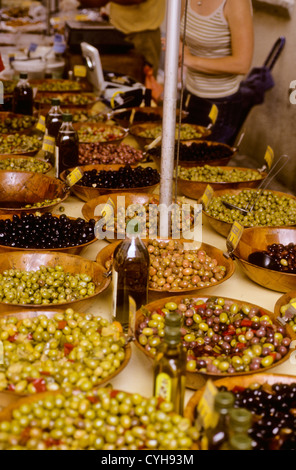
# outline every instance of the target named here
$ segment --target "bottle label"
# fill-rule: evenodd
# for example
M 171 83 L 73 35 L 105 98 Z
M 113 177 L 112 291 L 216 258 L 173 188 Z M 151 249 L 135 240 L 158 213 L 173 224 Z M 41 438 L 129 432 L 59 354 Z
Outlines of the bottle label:
M 45 123 L 46 121 L 44 116 L 40 115 L 38 121 L 36 125 L 36 129 L 39 130 L 44 133 L 46 132 L 46 127 Z
M 201 398 L 197 407 L 198 416 L 196 426 L 199 429 L 204 428 L 202 429 L 207 429 L 216 425 L 217 421 L 217 414 L 214 408 L 214 403 L 215 397 L 218 391 L 216 387 L 213 382 L 209 379 L 207 382 L 204 392 Z
M 213 196 L 214 192 L 213 188 L 209 185 L 208 184 L 203 195 L 201 199 L 201 202 L 204 210 L 208 210 L 207 209 L 211 200 Z
M 171 379 L 169 375 L 165 373 L 161 373 L 157 375 L 155 383 L 155 396 L 163 399 L 166 401 L 170 402 L 172 398 L 172 386 Z
M 57 146 L 55 146 L 55 177 L 58 178 L 59 176 L 59 147 Z
M 44 151 L 53 154 L 55 153 L 55 138 L 48 135 L 45 135 L 43 140 L 42 149 Z

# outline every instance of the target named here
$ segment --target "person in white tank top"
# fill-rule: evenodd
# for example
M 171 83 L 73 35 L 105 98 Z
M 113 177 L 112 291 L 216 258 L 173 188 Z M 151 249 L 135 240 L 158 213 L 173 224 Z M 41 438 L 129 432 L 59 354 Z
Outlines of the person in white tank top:
M 185 94 L 186 109 L 190 113 L 187 121 L 206 126 L 209 122 L 208 114 L 212 104 L 216 104 L 219 110 L 218 118 L 213 130 L 213 134 L 211 139 L 228 143 L 232 143 L 234 128 L 234 123 L 231 124 L 231 130 L 227 121 L 233 119 L 231 115 L 231 105 L 234 100 L 239 100 L 239 86 L 242 76 L 248 72 L 252 63 L 254 43 L 253 25 L 251 0 L 186 0 L 182 0 L 181 40 L 183 39 L 185 18 L 186 18 L 186 31 L 184 49 L 184 65 L 186 69 Z M 183 45 L 180 44 L 180 61 L 182 56 Z M 185 8 L 187 4 L 187 11 L 185 17 Z

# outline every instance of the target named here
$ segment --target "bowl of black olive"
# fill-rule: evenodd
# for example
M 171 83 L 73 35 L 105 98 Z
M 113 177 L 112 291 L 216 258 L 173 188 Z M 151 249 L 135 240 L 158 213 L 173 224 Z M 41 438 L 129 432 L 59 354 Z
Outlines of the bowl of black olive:
M 249 278 L 256 283 L 268 289 L 280 292 L 287 292 L 295 290 L 296 282 L 296 227 L 251 227 L 245 229 L 237 246 L 234 251 L 233 256 L 240 267 Z
M 94 233 L 95 223 L 94 218 L 87 221 L 80 217 L 76 218 L 69 217 L 65 214 L 55 215 L 50 212 L 40 213 L 27 213 L 8 215 L 0 215 L 0 252 L 17 251 L 23 251 L 34 252 L 43 250 L 70 253 L 71 254 L 81 254 L 82 250 L 97 240 Z
M 130 192 L 134 190 L 138 192 L 152 193 L 156 189 L 160 182 L 160 176 L 159 172 L 151 167 L 147 167 L 126 165 L 88 165 L 79 167 L 83 174 L 82 178 L 75 184 L 71 188 L 72 192 L 79 198 L 85 202 L 105 194 L 112 194 L 118 192 Z M 67 181 L 67 176 L 73 169 L 62 171 L 60 179 L 65 182 Z

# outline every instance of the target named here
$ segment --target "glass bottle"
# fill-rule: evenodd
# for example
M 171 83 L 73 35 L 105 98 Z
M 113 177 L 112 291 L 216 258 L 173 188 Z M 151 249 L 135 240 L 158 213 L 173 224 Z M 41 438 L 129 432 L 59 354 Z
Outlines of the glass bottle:
M 248 435 L 248 432 L 251 426 L 252 420 L 252 416 L 251 412 L 244 408 L 234 408 L 229 411 L 229 438 L 236 434 L 244 434 Z
M 252 440 L 248 435 L 244 434 L 236 434 L 230 438 L 229 443 L 225 446 L 224 446 L 223 450 L 235 450 L 239 451 L 244 450 L 252 450 Z
M 112 311 L 113 319 L 121 323 L 124 333 L 128 334 L 130 322 L 130 313 L 132 309 L 137 310 L 148 303 L 148 286 L 149 254 L 146 246 L 141 239 L 139 235 L 141 231 L 137 230 L 131 220 L 127 225 L 126 232 L 127 238 L 120 243 L 116 248 L 114 252 L 112 273 L 113 293 L 113 300 Z
M 79 140 L 78 135 L 76 131 L 73 126 L 72 119 L 72 114 L 65 113 L 63 116 L 63 121 L 58 133 L 56 141 L 55 152 L 55 166 L 56 178 L 65 170 L 77 166 L 79 163 Z
M 60 99 L 56 98 L 53 98 L 51 103 L 51 107 L 46 117 L 46 128 L 47 134 L 57 139 L 58 133 L 63 122 L 63 113 L 60 107 Z
M 33 104 L 34 106 L 33 90 L 28 80 L 28 75 L 25 73 L 21 73 L 20 78 L 17 84 L 14 89 L 13 96 L 13 105 L 12 107 L 13 113 L 18 114 L 29 115 L 33 115 Z
M 214 405 L 214 409 L 218 416 L 218 420 L 216 426 L 213 428 L 209 428 L 206 432 L 206 436 L 207 446 L 208 450 L 220 450 L 222 444 L 228 441 L 228 430 L 229 412 L 233 407 L 235 399 L 234 395 L 230 392 L 218 392 L 215 397 Z
M 167 312 L 165 319 L 165 330 L 164 341 L 160 350 L 156 357 L 154 367 L 154 396 L 159 397 L 169 402 L 173 403 L 175 412 L 181 415 L 183 414 L 186 374 L 186 351 L 182 344 L 181 337 L 181 314 L 173 312 Z

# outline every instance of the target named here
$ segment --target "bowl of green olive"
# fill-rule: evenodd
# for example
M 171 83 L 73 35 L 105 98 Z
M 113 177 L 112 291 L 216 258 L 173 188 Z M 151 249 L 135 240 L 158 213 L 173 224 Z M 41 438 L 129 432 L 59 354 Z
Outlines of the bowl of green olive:
M 173 404 L 166 401 L 159 402 L 155 397 L 146 398 L 138 393 L 130 393 L 115 389 L 111 386 L 106 386 L 88 394 L 80 393 L 75 395 L 58 392 L 47 392 L 23 398 L 16 403 L 12 404 L 0 413 L 0 426 L 2 437 L 0 450 L 101 450 L 105 451 L 136 450 L 148 450 L 152 452 L 156 450 L 181 451 L 198 449 L 197 442 L 199 434 L 192 421 L 173 411 Z M 27 424 L 34 419 L 35 426 L 32 433 Z M 49 421 L 53 426 L 49 432 L 44 425 Z
M 186 387 L 193 389 L 200 389 L 208 379 L 215 380 L 224 377 L 244 376 L 256 373 L 263 372 L 286 361 L 292 352 L 291 343 L 296 338 L 296 334 L 288 324 L 284 326 L 279 323 L 275 314 L 264 309 L 257 305 L 239 300 L 219 297 L 179 295 L 152 302 L 136 312 L 135 344 L 148 358 L 154 359 L 163 341 L 163 333 L 165 322 L 165 317 L 168 312 L 176 311 L 182 316 L 183 322 L 181 330 L 182 344 L 187 351 L 186 376 Z
M 119 145 L 128 135 L 128 130 L 118 125 L 112 125 L 105 123 L 88 123 L 75 123 L 74 126 L 78 134 L 79 142 L 80 144 L 85 143 L 95 143 L 106 144 L 115 143 Z
M 207 207 L 203 210 L 203 214 L 213 229 L 225 237 L 227 237 L 231 229 L 233 222 L 237 221 L 245 227 L 270 226 L 296 226 L 296 197 L 287 193 L 267 189 L 263 190 L 250 189 L 246 188 L 244 189 L 232 189 L 215 191 Z M 252 208 L 246 215 L 237 209 L 231 209 L 226 207 L 224 203 L 229 203 L 235 206 L 243 209 Z
M 245 229 L 232 255 L 237 264 L 252 281 L 268 289 L 280 292 L 288 292 L 294 289 L 296 285 L 296 227 L 251 227 Z
M 35 116 L 16 114 L 8 112 L 0 112 L 0 134 L 22 133 L 26 133 L 31 132 L 33 128 L 37 121 L 37 119 Z
M 42 146 L 42 142 L 37 135 L 29 135 L 22 133 L 17 132 L 12 134 L 4 134 L 0 135 L 0 156 L 10 157 L 10 156 L 15 154 L 20 155 L 26 155 L 31 156 L 36 155 Z
M 66 183 L 54 177 L 40 173 L 24 171 L 10 171 L 4 170 L 0 172 L 0 214 L 9 214 L 27 212 L 44 212 L 52 210 L 56 206 L 60 204 L 67 199 L 70 194 L 70 190 Z M 1 159 L 0 164 L 1 167 Z
M 41 173 L 45 174 L 52 170 L 52 165 L 48 162 L 39 158 L 21 155 L 13 155 L 9 157 L 8 156 L 0 155 L 0 170 L 9 171 L 21 171 Z
M 96 263 L 80 256 L 66 253 L 48 251 L 44 250 L 36 252 L 20 251 L 5 253 L 0 253 L 0 314 L 17 311 L 20 307 L 28 309 L 33 307 L 45 309 L 49 306 L 61 306 L 65 308 L 73 306 L 80 311 L 84 311 L 94 302 L 95 298 L 107 288 L 110 282 L 107 278 L 103 269 Z
M 161 137 L 162 133 L 162 123 L 146 122 L 140 124 L 136 124 L 129 127 L 129 134 L 134 137 L 140 147 L 143 149 L 148 145 L 152 143 L 157 137 Z M 176 129 L 175 138 L 177 141 L 180 133 L 180 141 L 181 142 L 191 141 L 197 139 L 204 139 L 211 134 L 211 130 L 199 125 L 192 124 L 186 123 L 182 123 L 180 127 L 180 132 L 179 131 L 179 124 L 176 124 Z
M 0 335 L 2 339 L 4 350 L 4 365 L 1 369 L 0 376 L 0 407 L 13 402 L 22 397 L 44 392 L 69 391 L 76 392 L 90 392 L 110 380 L 121 372 L 129 362 L 131 355 L 131 348 L 118 325 L 97 315 L 86 313 L 80 313 L 71 308 L 63 309 L 54 308 L 45 310 L 39 309 L 23 310 L 4 316 L 0 318 Z
M 204 165 L 206 166 L 200 166 L 188 168 L 180 166 L 178 168 L 178 175 L 177 182 L 179 191 L 185 196 L 193 199 L 197 199 L 201 197 L 205 191 L 207 185 L 210 185 L 214 191 L 222 190 L 248 188 L 255 188 L 266 178 L 267 173 L 252 169 L 237 167 L 229 167 Z

